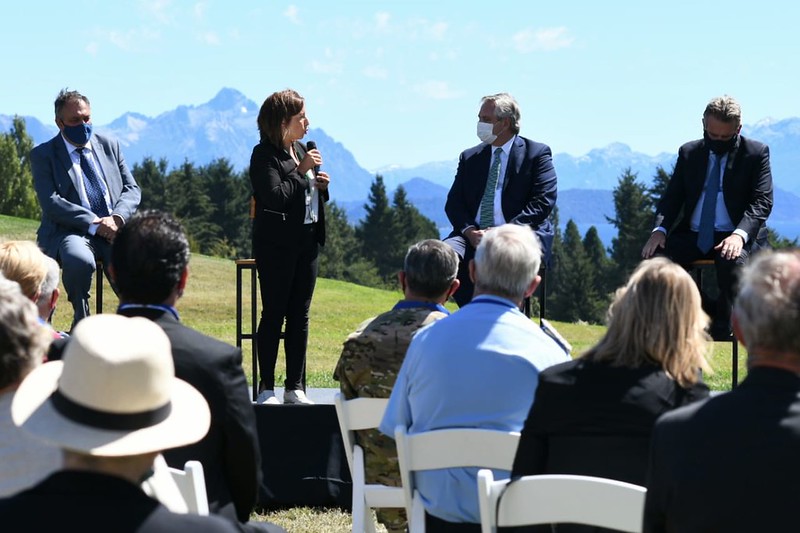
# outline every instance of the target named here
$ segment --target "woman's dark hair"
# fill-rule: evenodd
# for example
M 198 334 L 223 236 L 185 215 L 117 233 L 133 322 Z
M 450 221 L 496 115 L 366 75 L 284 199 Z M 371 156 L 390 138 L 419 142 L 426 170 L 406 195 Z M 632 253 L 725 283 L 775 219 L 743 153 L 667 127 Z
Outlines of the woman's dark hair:
M 260 109 L 257 121 L 261 141 L 267 141 L 279 148 L 283 148 L 284 130 L 284 124 L 292 117 L 301 112 L 305 100 L 295 91 L 289 88 L 285 90 L 273 93 L 265 100 Z

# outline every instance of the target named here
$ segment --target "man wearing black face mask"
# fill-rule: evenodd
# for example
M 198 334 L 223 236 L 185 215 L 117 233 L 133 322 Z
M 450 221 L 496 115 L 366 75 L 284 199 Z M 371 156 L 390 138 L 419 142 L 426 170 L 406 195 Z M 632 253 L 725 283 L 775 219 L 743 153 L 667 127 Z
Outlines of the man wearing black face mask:
M 55 120 L 60 132 L 54 138 L 34 148 L 30 155 L 34 186 L 42 211 L 41 224 L 37 233 L 37 242 L 44 252 L 58 261 L 63 269 L 63 282 L 74 312 L 73 325 L 89 314 L 89 293 L 97 259 L 102 260 L 106 269 L 110 263 L 110 245 L 117 231 L 134 212 L 140 203 L 141 192 L 126 164 L 117 141 L 98 135 L 92 135 L 91 110 L 88 98 L 78 92 L 63 89 L 55 100 Z
M 735 268 L 745 263 L 754 252 L 767 244 L 765 222 L 771 211 L 773 203 L 773 187 L 767 145 L 738 135 L 741 128 L 741 110 L 737 101 L 728 95 L 712 99 L 707 105 L 703 116 L 704 138 L 684 144 L 680 149 L 672 177 L 657 207 L 655 227 L 642 252 L 642 258 L 649 258 L 660 251 L 682 265 L 700 259 L 713 259 L 716 267 L 719 295 L 714 309 L 710 309 L 712 316 L 711 336 L 718 340 L 729 339 L 731 334 L 730 315 L 735 283 Z

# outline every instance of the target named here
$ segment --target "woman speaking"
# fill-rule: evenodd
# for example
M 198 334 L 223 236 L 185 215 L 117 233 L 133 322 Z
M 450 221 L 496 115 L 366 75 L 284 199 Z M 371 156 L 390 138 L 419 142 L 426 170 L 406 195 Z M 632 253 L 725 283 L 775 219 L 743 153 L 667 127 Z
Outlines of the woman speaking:
M 253 230 L 253 247 L 261 290 L 262 312 L 257 334 L 258 363 L 260 368 L 258 403 L 280 404 L 274 392 L 275 370 L 282 327 L 285 319 L 284 349 L 286 356 L 285 404 L 311 404 L 304 391 L 309 319 L 309 312 L 318 270 L 318 250 L 325 242 L 324 202 L 328 200 L 329 175 L 318 170 L 323 160 L 318 151 L 299 142 L 305 135 L 309 127 L 303 99 L 295 90 L 287 89 L 272 94 L 262 104 L 257 121 L 261 141 L 253 149 L 249 170 L 255 204 L 255 216 Z

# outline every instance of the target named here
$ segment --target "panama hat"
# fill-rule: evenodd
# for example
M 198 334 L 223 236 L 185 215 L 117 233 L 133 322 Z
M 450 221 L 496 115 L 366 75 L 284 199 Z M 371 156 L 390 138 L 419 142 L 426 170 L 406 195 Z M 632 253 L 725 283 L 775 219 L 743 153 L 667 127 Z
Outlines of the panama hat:
M 18 388 L 12 403 L 12 417 L 15 424 L 35 437 L 62 448 L 96 456 L 126 456 L 155 452 L 197 442 L 207 433 L 210 422 L 209 408 L 201 394 L 189 384 L 174 377 L 174 367 L 169 340 L 159 326 L 144 318 L 130 318 L 111 314 L 87 317 L 77 324 L 65 349 L 63 360 L 45 363 L 30 373 Z

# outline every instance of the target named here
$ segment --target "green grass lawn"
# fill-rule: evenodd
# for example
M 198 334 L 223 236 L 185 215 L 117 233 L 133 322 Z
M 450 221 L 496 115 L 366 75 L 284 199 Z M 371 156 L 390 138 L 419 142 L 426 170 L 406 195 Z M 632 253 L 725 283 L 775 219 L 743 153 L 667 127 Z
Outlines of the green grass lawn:
M 307 368 L 309 387 L 338 387 L 331 374 L 340 355 L 343 339 L 364 320 L 387 310 L 401 297 L 399 290 L 393 291 L 374 289 L 334 280 L 319 279 L 312 306 Z M 193 254 L 190 264 L 190 277 L 184 297 L 179 301 L 178 308 L 182 319 L 186 324 L 207 334 L 233 344 L 236 338 L 235 263 L 231 260 Z M 577 323 L 553 322 L 554 326 L 573 346 L 573 356 L 577 356 L 598 340 L 604 332 L 604 326 Z M 709 385 L 714 390 L 728 390 L 731 383 L 731 352 L 729 343 L 715 343 L 710 360 L 715 373 L 705 377 Z M 33 239 L 39 222 L 0 215 L 0 240 Z M 62 286 L 62 295 L 53 324 L 58 329 L 68 329 L 71 319 L 71 310 Z M 244 275 L 243 299 L 245 332 L 249 332 L 249 318 L 250 302 L 249 276 Z M 104 291 L 104 312 L 114 312 L 118 302 L 106 280 Z M 251 382 L 252 378 L 250 341 L 243 341 L 244 369 Z M 276 370 L 276 382 L 281 383 L 286 376 L 282 352 Z M 739 381 L 746 375 L 744 348 L 740 346 Z

